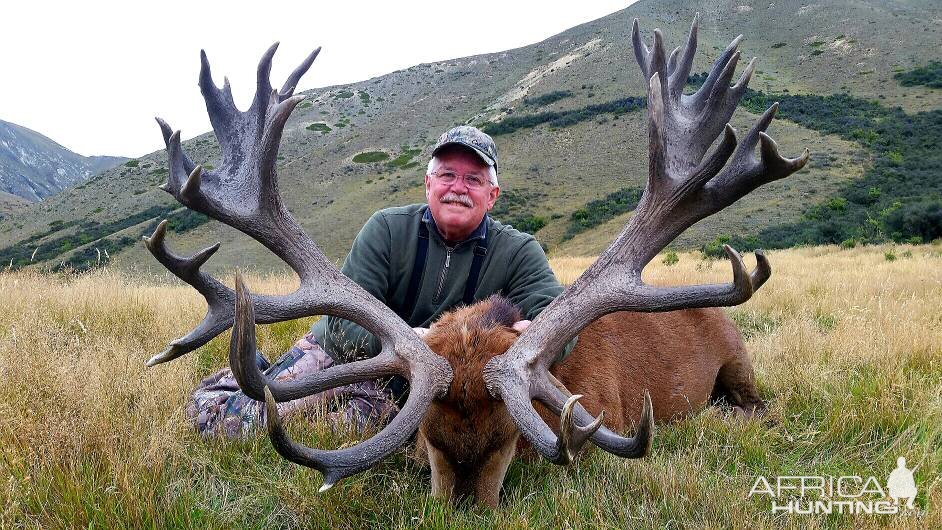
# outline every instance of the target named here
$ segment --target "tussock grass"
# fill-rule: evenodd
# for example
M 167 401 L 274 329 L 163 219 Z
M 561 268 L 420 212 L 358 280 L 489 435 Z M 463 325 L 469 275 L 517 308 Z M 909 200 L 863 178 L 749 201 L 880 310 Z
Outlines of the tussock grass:
M 942 467 L 942 253 L 937 245 L 896 248 L 904 258 L 886 262 L 883 247 L 845 249 L 818 247 L 771 252 L 774 276 L 749 303 L 730 310 L 754 356 L 759 385 L 771 408 L 767 417 L 754 423 L 734 420 L 720 409 L 706 409 L 686 421 L 658 427 L 652 456 L 629 462 L 593 450 L 572 470 L 537 461 L 518 460 L 511 466 L 500 511 L 490 512 L 467 506 L 454 508 L 429 497 L 428 471 L 405 451 L 318 496 L 318 474 L 281 460 L 263 435 L 236 442 L 201 441 L 187 426 L 181 411 L 198 379 L 224 363 L 229 336 L 221 336 L 197 352 L 148 370 L 143 361 L 201 319 L 204 303 L 188 286 L 106 270 L 77 275 L 45 275 L 29 271 L 0 273 L 0 428 L 2 527 L 229 527 L 390 528 L 569 527 L 635 528 L 688 527 L 942 527 L 939 475 Z M 874 475 L 883 481 L 901 454 L 915 471 L 919 513 L 902 516 L 772 516 L 767 498 L 746 498 L 757 475 Z M 647 281 L 665 285 L 729 280 L 728 262 L 700 260 L 697 254 L 678 253 L 679 262 L 667 267 L 656 258 L 646 273 Z M 309 319 L 258 328 L 262 349 L 273 356 L 289 347 L 313 321 Z M 332 448 L 350 442 L 319 423 L 304 425 L 295 420 L 291 428 L 307 443 Z M 556 258 L 552 263 L 562 281 L 571 281 L 593 260 L 586 258 Z M 297 281 L 289 277 L 249 277 L 254 291 L 289 292 Z

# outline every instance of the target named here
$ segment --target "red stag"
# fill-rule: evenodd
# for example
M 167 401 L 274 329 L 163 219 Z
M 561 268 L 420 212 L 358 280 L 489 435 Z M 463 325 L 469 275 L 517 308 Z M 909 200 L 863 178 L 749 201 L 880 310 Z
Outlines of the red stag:
M 808 160 L 807 150 L 797 159 L 782 158 L 766 130 L 778 108 L 773 104 L 740 141 L 728 122 L 753 72 L 753 59 L 736 84 L 729 86 L 740 57 L 737 37 L 716 60 L 704 84 L 691 96 L 683 93 L 696 50 L 697 21 L 692 24 L 686 44 L 667 55 L 658 29 L 651 49 L 642 42 L 635 19 L 632 37 L 636 58 L 648 82 L 649 174 L 643 197 L 632 219 L 608 249 L 520 335 L 507 325 L 519 317 L 505 300 L 494 298 L 441 317 L 423 341 L 399 316 L 341 274 L 292 218 L 280 199 L 275 168 L 280 138 L 287 118 L 303 97 L 292 92 L 319 52 L 312 53 L 289 77 L 281 90 L 273 90 L 268 77 L 276 45 L 267 50 L 258 67 L 258 90 L 247 112 L 237 111 L 228 86 L 216 88 L 204 54 L 199 83 L 224 158 L 216 170 L 204 171 L 181 150 L 180 135 L 159 119 L 170 161 L 170 178 L 163 188 L 186 206 L 225 223 L 253 237 L 290 265 L 300 278 L 300 288 L 284 296 L 252 295 L 237 275 L 235 292 L 200 269 L 219 244 L 186 258 L 172 253 L 165 244 L 165 222 L 145 242 L 158 261 L 205 296 L 210 308 L 199 326 L 148 361 L 150 366 L 190 352 L 232 326 L 230 365 L 246 395 L 268 402 L 270 436 L 277 451 L 287 459 L 322 472 L 325 488 L 380 461 L 406 443 L 418 430 L 430 458 L 433 494 L 448 497 L 474 496 L 478 502 L 496 506 L 503 478 L 521 435 L 545 458 L 560 465 L 571 463 L 587 440 L 614 455 L 631 458 L 645 456 L 650 446 L 653 420 L 677 417 L 705 403 L 713 396 L 724 396 L 747 416 L 763 407 L 754 385 L 751 365 L 735 326 L 717 307 L 744 303 L 770 276 L 770 265 L 758 250 L 756 270 L 748 273 L 737 251 L 725 247 L 733 269 L 733 283 L 663 288 L 644 284 L 640 273 L 653 257 L 690 225 L 727 207 L 756 188 L 799 170 Z M 274 402 L 292 400 L 354 382 L 394 375 L 409 378 L 411 391 L 403 408 L 381 432 L 353 447 L 323 451 L 302 446 L 287 438 Z M 303 380 L 284 382 L 267 379 L 255 365 L 255 325 L 320 314 L 329 314 L 357 322 L 380 339 L 383 351 L 375 357 L 332 367 Z M 578 333 L 578 344 L 565 361 L 553 367 L 557 354 Z M 618 435 L 635 424 L 634 437 Z

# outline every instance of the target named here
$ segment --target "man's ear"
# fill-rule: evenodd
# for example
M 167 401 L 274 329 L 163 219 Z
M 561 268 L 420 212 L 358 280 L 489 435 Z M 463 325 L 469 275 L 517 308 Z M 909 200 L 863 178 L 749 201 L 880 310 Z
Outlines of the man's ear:
M 430 199 L 430 191 L 431 181 L 430 177 L 427 173 L 425 176 L 425 184 L 426 198 L 428 202 Z
M 487 210 L 491 210 L 496 202 L 496 201 L 500 194 L 500 186 L 493 186 L 489 193 L 488 204 Z

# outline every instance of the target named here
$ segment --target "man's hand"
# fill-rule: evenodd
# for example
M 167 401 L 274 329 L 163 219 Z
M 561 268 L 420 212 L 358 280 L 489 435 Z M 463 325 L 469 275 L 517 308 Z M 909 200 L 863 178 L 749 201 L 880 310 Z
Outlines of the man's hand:
M 531 320 L 522 320 L 515 322 L 511 327 L 521 333 L 527 329 L 531 325 Z
M 531 320 L 522 320 L 515 322 L 512 326 L 513 329 L 521 333 L 529 327 L 531 323 Z M 422 338 L 429 332 L 429 328 L 420 327 L 412 328 L 419 337 Z

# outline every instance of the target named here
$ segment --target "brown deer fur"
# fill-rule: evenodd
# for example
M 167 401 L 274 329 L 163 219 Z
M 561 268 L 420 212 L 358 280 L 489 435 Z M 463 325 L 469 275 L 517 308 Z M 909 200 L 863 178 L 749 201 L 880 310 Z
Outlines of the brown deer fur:
M 662 421 L 680 418 L 708 403 L 713 398 L 726 398 L 738 412 L 748 416 L 764 408 L 755 386 L 751 364 L 735 324 L 719 309 L 709 308 L 657 313 L 616 312 L 598 319 L 580 332 L 578 342 L 569 356 L 550 370 L 568 390 L 584 395 L 580 403 L 594 416 L 605 410 L 605 426 L 617 432 L 626 432 L 641 416 L 643 390 L 650 392 L 656 420 Z M 419 431 L 419 450 L 426 449 L 431 467 L 433 495 L 456 499 L 471 496 L 479 502 L 496 508 L 504 474 L 516 450 L 520 433 L 502 402 L 491 397 L 481 375 L 487 361 L 508 349 L 520 334 L 510 326 L 522 317 L 505 298 L 496 297 L 444 314 L 432 327 L 424 339 L 431 349 L 449 361 L 455 374 L 446 397 L 433 402 Z M 558 431 L 558 417 L 540 405 L 536 408 L 547 423 Z

